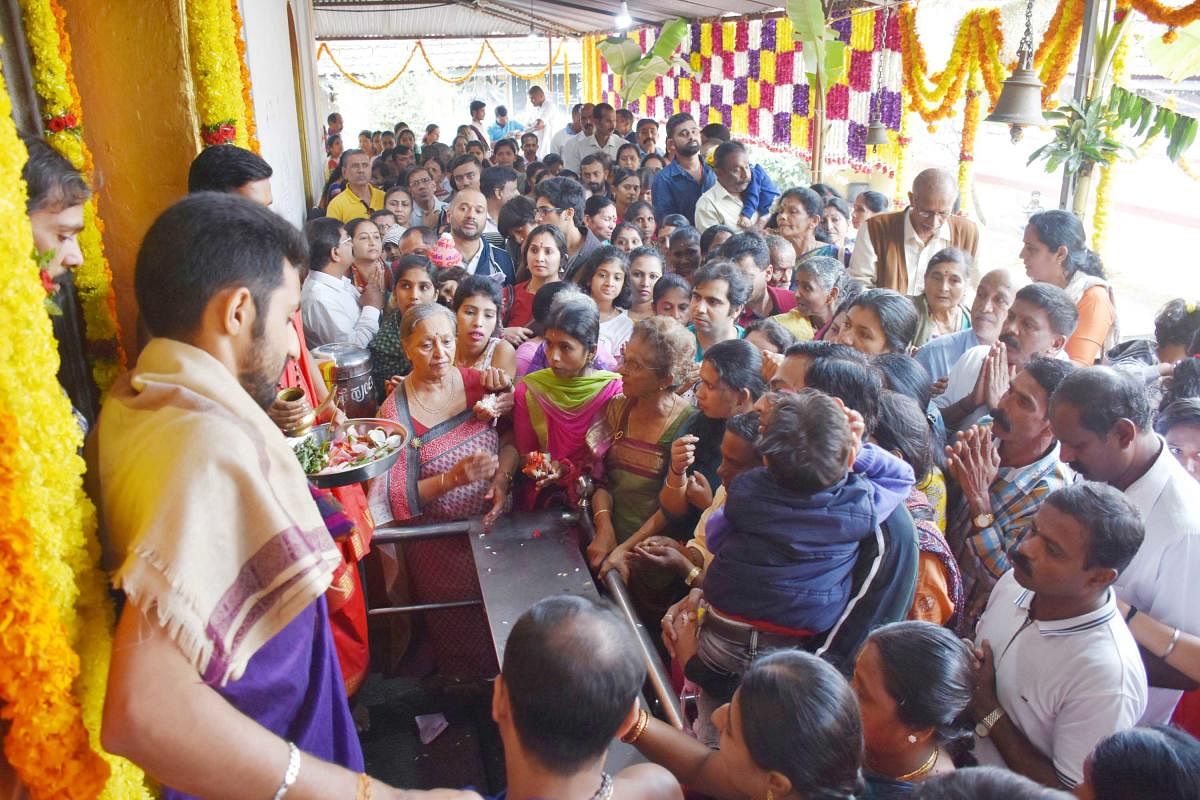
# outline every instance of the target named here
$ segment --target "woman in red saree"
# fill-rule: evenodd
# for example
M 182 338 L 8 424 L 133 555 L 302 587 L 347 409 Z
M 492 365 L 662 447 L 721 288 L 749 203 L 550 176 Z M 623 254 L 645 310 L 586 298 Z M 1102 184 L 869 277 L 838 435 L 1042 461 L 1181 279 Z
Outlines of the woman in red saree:
M 622 392 L 621 378 L 617 373 L 593 369 L 593 364 L 599 337 L 599 313 L 593 299 L 581 294 L 564 292 L 555 299 L 545 323 L 544 336 L 548 368 L 527 374 L 517 388 L 514 412 L 514 430 L 517 450 L 521 453 L 549 453 L 551 464 L 533 481 L 526 481 L 519 500 L 523 508 L 543 506 L 554 497 L 565 493 L 569 502 L 574 499 L 574 483 L 580 475 L 599 476 L 602 472 L 604 455 L 610 440 L 604 412 L 608 401 Z
M 483 514 L 492 519 L 502 511 L 518 456 L 494 426 L 495 415 L 476 405 L 494 390 L 509 386 L 507 376 L 498 370 L 482 371 L 455 367 L 456 324 L 454 314 L 440 304 L 421 304 L 408 309 L 400 326 L 401 344 L 413 370 L 395 387 L 379 410 L 380 417 L 399 422 L 413 434 L 390 471 L 372 481 L 368 492 L 373 515 L 381 522 L 394 520 L 401 525 L 460 519 Z M 405 543 L 403 557 L 416 603 L 431 603 L 479 599 L 481 595 L 469 543 L 462 535 Z M 479 643 L 490 641 L 490 631 L 481 606 L 429 611 L 425 616 L 441 674 L 489 678 L 499 669 L 489 652 L 481 659 Z

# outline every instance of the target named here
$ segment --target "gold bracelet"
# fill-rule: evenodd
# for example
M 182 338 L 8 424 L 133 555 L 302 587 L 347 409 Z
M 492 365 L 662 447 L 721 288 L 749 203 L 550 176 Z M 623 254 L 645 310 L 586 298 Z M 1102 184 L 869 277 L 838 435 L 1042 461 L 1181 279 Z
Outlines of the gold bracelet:
M 593 517 L 596 517 L 602 514 L 607 513 L 611 514 L 611 509 L 606 508 L 604 509 L 598 509 L 593 512 Z
M 670 478 L 671 475 L 676 474 L 672 471 L 670 471 L 665 481 L 666 486 L 669 488 L 678 489 L 683 489 L 687 483 L 683 480 L 683 476 L 681 476 L 681 481 L 679 485 L 675 485 L 671 483 Z
M 702 571 L 702 568 L 694 565 L 685 578 L 685 584 L 690 587 L 692 587 L 694 582 L 698 578 Z
M 366 773 L 358 773 L 358 782 L 356 794 L 356 800 L 371 800 L 372 793 L 371 780 Z
M 628 744 L 634 744 L 644 732 L 648 724 L 649 718 L 648 712 L 643 708 L 639 708 L 638 717 L 631 730 L 621 737 L 621 741 Z

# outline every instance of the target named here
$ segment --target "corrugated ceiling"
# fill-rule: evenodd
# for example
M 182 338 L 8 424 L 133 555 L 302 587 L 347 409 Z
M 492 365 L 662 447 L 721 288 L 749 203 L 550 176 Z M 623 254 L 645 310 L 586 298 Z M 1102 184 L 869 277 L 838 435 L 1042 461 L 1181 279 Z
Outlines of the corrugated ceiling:
M 447 2 L 360 0 L 313 0 L 316 39 L 321 40 L 388 38 L 472 37 L 528 34 L 532 25 L 536 33 L 575 36 L 590 33 L 614 31 L 614 19 L 620 8 L 620 0 L 454 0 Z M 762 14 L 780 11 L 779 2 L 758 2 L 754 0 L 634 0 L 627 5 L 635 27 L 660 23 L 678 17 L 693 19 Z

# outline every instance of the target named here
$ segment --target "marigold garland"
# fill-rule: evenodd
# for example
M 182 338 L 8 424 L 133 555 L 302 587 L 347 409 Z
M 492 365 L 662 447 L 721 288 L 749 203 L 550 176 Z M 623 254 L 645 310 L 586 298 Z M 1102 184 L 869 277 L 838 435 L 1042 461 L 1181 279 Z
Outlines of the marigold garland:
M 246 44 L 244 34 L 244 26 L 239 7 L 239 0 L 231 0 L 231 12 L 235 34 L 235 44 L 238 57 L 242 86 L 242 95 L 246 118 L 246 134 L 250 149 L 256 153 L 260 153 L 260 144 L 257 137 L 257 130 L 252 93 L 252 83 L 246 56 Z
M 974 72 L 969 79 L 970 83 L 966 91 L 966 100 L 964 106 L 964 120 L 960 147 L 958 179 L 960 206 L 964 213 L 970 214 L 973 209 L 972 197 L 973 175 L 973 154 L 980 117 L 980 109 L 982 93 L 982 80 L 978 72 Z
M 1098 181 L 1091 228 L 1092 232 L 1092 249 L 1104 257 L 1107 246 L 1113 186 L 1116 182 L 1117 168 L 1121 160 L 1117 159 L 1105 167 L 1096 167 L 1102 171 Z M 1114 53 L 1110 69 L 1114 86 L 1124 82 L 1127 77 L 1127 64 L 1130 36 L 1124 35 Z M 1110 128 L 1109 135 L 1114 135 Z
M 240 33 L 235 28 L 229 0 L 187 0 L 186 4 L 189 51 L 202 139 L 206 145 L 233 143 L 245 148 L 249 148 L 247 113 L 241 67 L 237 46 Z
M 1162 38 L 1165 43 L 1173 43 L 1178 37 L 1177 29 L 1185 26 L 1200 19 L 1200 0 L 1194 0 L 1186 5 L 1176 8 L 1169 7 L 1155 0 L 1121 0 L 1120 7 L 1125 8 L 1131 7 L 1140 12 L 1151 22 L 1168 26 L 1168 30 L 1163 34 Z
M 86 176 L 93 170 L 92 156 L 82 137 L 83 114 L 72 69 L 70 40 L 65 27 L 65 11 L 57 0 L 20 0 L 23 22 L 30 51 L 35 90 L 38 95 L 48 127 L 46 139 L 53 147 Z M 104 252 L 102 236 L 103 230 L 97 199 L 94 195 L 85 205 L 85 225 L 78 238 L 84 263 L 75 270 L 75 282 L 80 299 L 93 378 L 103 397 L 126 362 L 121 345 L 111 271 Z M 56 118 L 73 124 L 65 127 L 54 125 Z
M 0 181 L 11 188 L 0 199 L 0 263 L 7 265 L 0 272 L 0 363 L 7 379 L 0 383 L 0 406 L 6 415 L 0 464 L 0 555 L 11 599 L 0 622 L 0 680 L 4 692 L 17 691 L 20 697 L 5 696 L 4 716 L 13 722 L 5 743 L 6 756 L 35 797 L 94 796 L 105 783 L 107 767 L 87 746 L 88 733 L 96 750 L 113 615 L 98 564 L 98 549 L 94 540 L 94 511 L 82 488 L 83 462 L 76 453 L 82 438 L 67 399 L 56 379 L 58 358 L 50 322 L 43 307 L 44 292 L 32 259 L 33 241 L 25 213 L 26 189 L 19 173 L 27 155 L 11 119 L 11 102 L 0 74 Z M 145 796 L 140 772 L 126 762 L 113 759 L 105 796 L 118 799 Z M 66 691 L 79 674 L 83 708 L 77 707 Z M 85 668 L 68 653 L 75 641 Z M 96 666 L 88 656 L 97 649 L 106 653 Z
M 485 39 L 482 44 L 475 60 L 466 74 L 457 78 L 451 78 L 443 75 L 434 67 L 422 41 L 418 40 L 413 46 L 400 69 L 383 83 L 375 84 L 368 83 L 356 77 L 342 66 L 326 43 L 320 43 L 316 56 L 318 61 L 324 56 L 328 56 L 333 65 L 345 79 L 362 88 L 370 90 L 383 90 L 388 88 L 407 72 L 414 57 L 420 52 L 433 76 L 444 82 L 456 85 L 464 83 L 477 71 L 482 62 L 484 52 L 490 52 L 500 67 L 506 72 L 516 78 L 529 81 L 536 80 L 548 74 L 561 55 L 565 58 L 564 47 L 566 40 L 562 40 L 545 67 L 531 73 L 520 73 L 504 62 L 489 40 Z

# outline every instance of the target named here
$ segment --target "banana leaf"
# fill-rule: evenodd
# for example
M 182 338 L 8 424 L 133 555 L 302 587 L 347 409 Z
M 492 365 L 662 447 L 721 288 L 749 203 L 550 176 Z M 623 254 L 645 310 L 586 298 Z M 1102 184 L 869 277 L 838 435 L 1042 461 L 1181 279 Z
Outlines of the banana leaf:
M 597 48 L 608 64 L 614 74 L 624 75 L 628 69 L 644 57 L 641 47 L 634 41 L 625 37 L 609 37 L 597 44 Z
M 1200 22 L 1194 22 L 1177 30 L 1178 39 L 1170 44 L 1163 43 L 1160 36 L 1147 36 L 1143 44 L 1143 52 L 1154 68 L 1155 72 L 1164 76 L 1175 83 L 1200 74 Z

